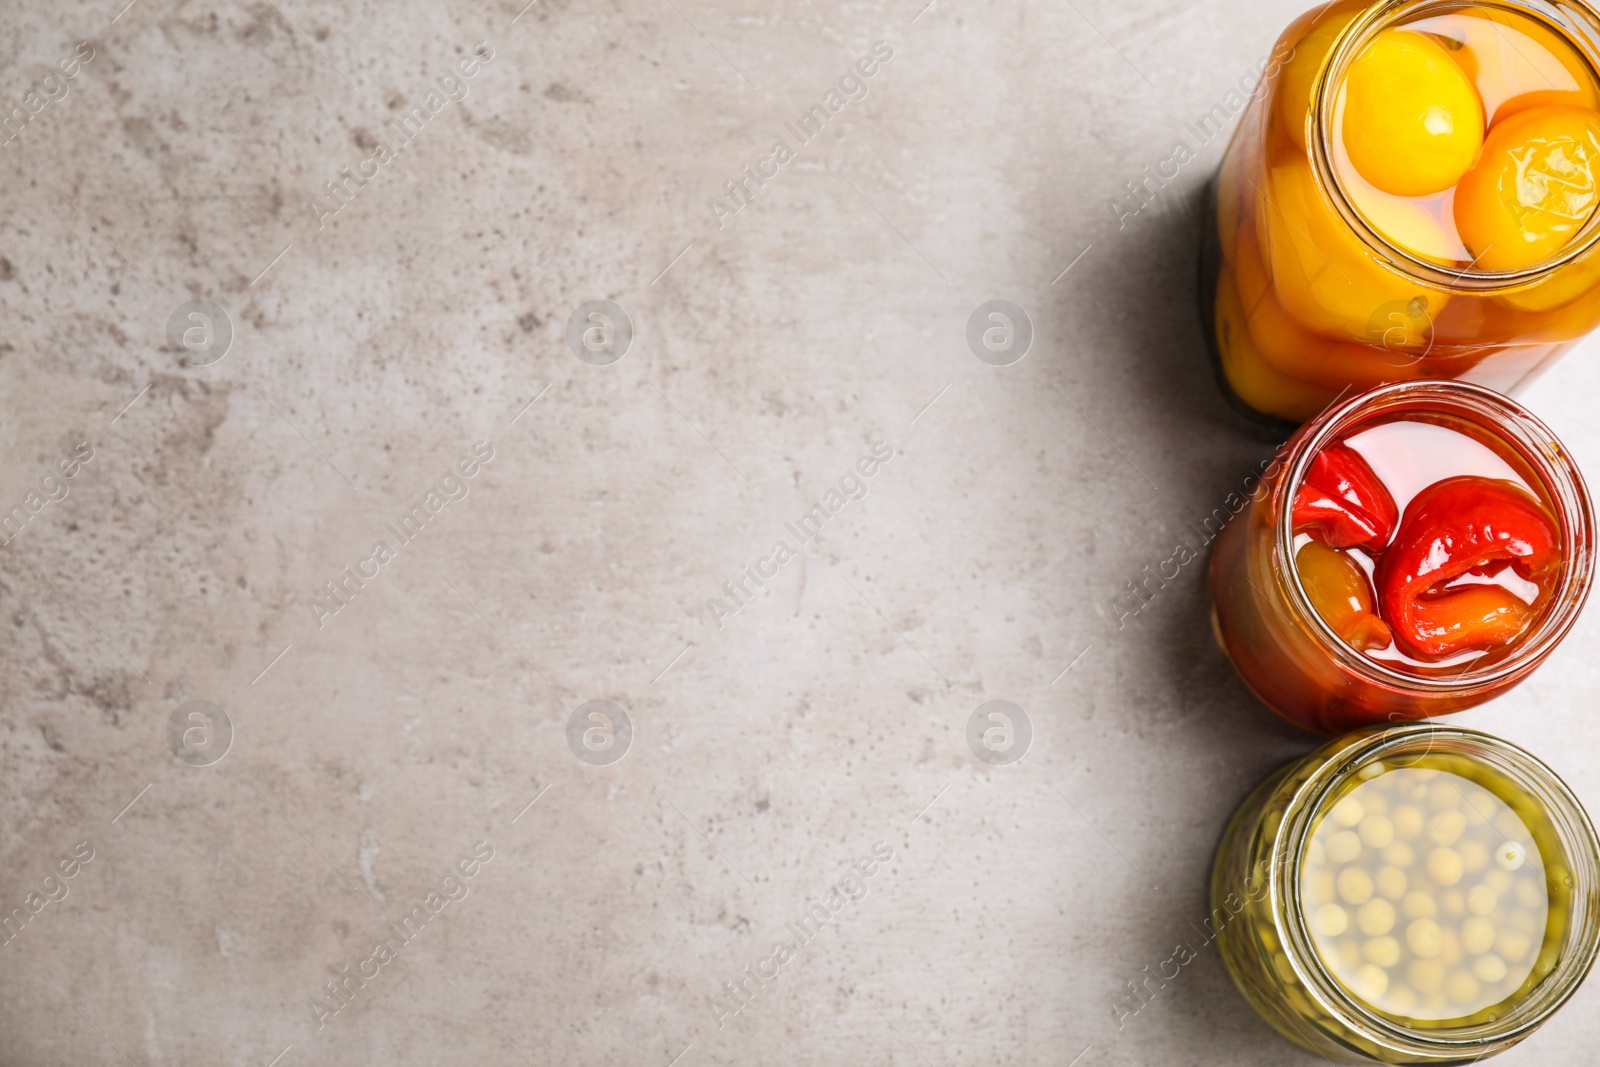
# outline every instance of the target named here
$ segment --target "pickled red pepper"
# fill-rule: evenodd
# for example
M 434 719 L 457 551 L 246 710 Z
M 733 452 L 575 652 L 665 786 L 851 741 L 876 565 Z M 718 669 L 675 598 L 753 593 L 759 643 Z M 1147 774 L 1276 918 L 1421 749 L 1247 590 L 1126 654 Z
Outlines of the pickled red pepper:
M 1332 445 L 1316 455 L 1296 495 L 1293 510 L 1293 520 L 1296 530 L 1315 531 L 1316 540 L 1331 548 L 1359 546 L 1380 550 L 1389 540 L 1398 519 L 1397 509 L 1391 496 L 1359 453 L 1343 445 Z
M 1346 643 L 1365 654 L 1391 649 L 1424 665 L 1471 653 L 1485 653 L 1511 645 L 1534 624 L 1556 583 L 1562 560 L 1556 523 L 1540 501 L 1512 481 L 1473 474 L 1442 478 L 1417 491 L 1400 515 L 1392 494 L 1362 455 L 1341 442 L 1326 447 L 1313 458 L 1295 494 L 1291 520 L 1297 537 L 1294 568 L 1316 612 Z
M 1381 607 L 1399 641 L 1413 654 L 1426 659 L 1441 659 L 1466 651 L 1481 651 L 1511 643 L 1526 630 L 1536 616 L 1535 607 L 1496 583 L 1452 586 L 1453 581 L 1466 575 L 1489 579 L 1492 563 L 1507 561 L 1520 577 L 1537 585 L 1543 601 L 1561 563 L 1556 528 L 1536 499 L 1511 483 L 1476 477 L 1455 477 L 1430 485 L 1409 504 L 1392 547 L 1384 554 L 1378 573 Z

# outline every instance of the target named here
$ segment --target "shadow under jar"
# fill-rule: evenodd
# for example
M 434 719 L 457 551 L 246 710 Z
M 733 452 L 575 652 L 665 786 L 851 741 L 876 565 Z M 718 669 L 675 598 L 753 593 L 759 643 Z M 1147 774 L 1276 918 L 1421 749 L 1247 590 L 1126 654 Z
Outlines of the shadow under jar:
M 1427 724 L 1346 734 L 1280 771 L 1256 789 L 1233 816 L 1221 842 L 1212 873 L 1212 917 L 1221 957 L 1240 992 L 1264 1018 L 1289 1040 L 1340 1061 L 1397 1064 L 1469 1063 L 1504 1050 L 1531 1035 L 1575 992 L 1591 968 L 1600 942 L 1600 846 L 1583 807 L 1554 772 L 1521 748 L 1476 731 Z
M 1379 387 L 1325 411 L 1286 442 L 1242 510 L 1223 527 L 1214 544 L 1208 572 L 1217 640 L 1250 690 L 1270 709 L 1304 729 L 1331 735 L 1367 725 L 1418 719 L 1473 707 L 1517 684 L 1549 656 L 1575 622 L 1588 595 L 1594 563 L 1594 527 L 1590 500 L 1579 469 L 1549 429 L 1515 402 L 1488 389 L 1460 382 L 1406 382 Z M 1338 526 L 1339 510 L 1368 490 L 1385 496 L 1388 515 L 1355 532 Z
M 1224 392 L 1248 417 L 1276 427 L 1301 423 L 1347 390 L 1401 380 L 1458 379 L 1514 393 L 1600 322 L 1600 29 L 1600 14 L 1586 2 L 1525 0 L 1461 3 L 1339 0 L 1305 13 L 1282 34 L 1224 156 L 1203 244 L 1201 291 L 1209 345 Z

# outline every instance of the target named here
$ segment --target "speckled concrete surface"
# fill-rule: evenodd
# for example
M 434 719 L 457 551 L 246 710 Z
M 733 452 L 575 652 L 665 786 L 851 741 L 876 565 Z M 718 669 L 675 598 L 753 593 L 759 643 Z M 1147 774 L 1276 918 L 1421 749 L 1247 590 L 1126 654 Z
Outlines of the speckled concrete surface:
M 0 510 L 28 512 L 0 551 L 1 904 L 47 901 L 0 953 L 0 1064 L 41 1064 L 924 1064 L 1311 1064 L 1250 1014 L 1209 952 L 1120 1027 L 1111 1004 L 1205 914 L 1204 874 L 1225 816 L 1259 778 L 1314 743 L 1255 707 L 1211 643 L 1197 565 L 1121 627 L 1110 604 L 1271 450 L 1232 423 L 1208 376 L 1194 314 L 1195 205 L 1222 141 L 1199 145 L 1187 127 L 1254 67 L 1300 4 L 884 2 L 260 2 L 19 2 L 0 13 L 4 105 L 30 114 L 6 148 L 0 238 Z M 1496 705 L 1459 717 L 1528 745 L 1598 803 L 1593 612 L 1539 675 Z M 1526 395 L 1592 471 L 1600 468 L 1593 343 Z M 716 1000 L 840 884 L 853 897 L 736 1015 Z M 1598 985 L 1502 1063 L 1569 1062 L 1600 1044 Z M 1034 735 L 1021 763 L 990 767 L 967 749 L 968 716 L 990 699 L 1024 708 Z M 1021 361 L 993 367 L 967 349 L 967 317 L 991 298 L 1025 308 L 1034 336 Z M 1163 200 L 1119 221 L 1111 200 L 1183 139 L 1199 151 Z M 620 332 L 569 347 L 569 317 L 597 299 L 622 308 L 633 336 L 619 361 Z M 622 708 L 631 738 L 580 715 L 576 757 L 567 723 L 590 700 Z M 803 145 L 788 126 L 837 88 L 840 109 Z M 821 503 L 829 520 L 802 546 L 787 528 Z M 225 317 L 180 321 L 171 344 L 168 319 L 197 299 Z M 755 195 L 735 213 L 725 195 L 736 180 Z M 420 106 L 402 151 L 392 125 Z

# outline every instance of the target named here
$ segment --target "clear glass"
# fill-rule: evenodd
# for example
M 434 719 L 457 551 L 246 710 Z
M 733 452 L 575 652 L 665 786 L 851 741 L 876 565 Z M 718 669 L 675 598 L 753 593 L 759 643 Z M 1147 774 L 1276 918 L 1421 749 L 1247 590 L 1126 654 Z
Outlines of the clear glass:
M 1306 729 L 1330 735 L 1372 724 L 1413 720 L 1472 707 L 1515 686 L 1552 652 L 1575 622 L 1589 593 L 1594 565 L 1594 523 L 1588 491 L 1574 461 L 1550 430 L 1521 406 L 1494 391 L 1460 382 L 1397 382 L 1348 399 L 1307 424 L 1285 444 L 1244 508 L 1223 527 L 1213 547 L 1209 568 L 1213 623 L 1218 641 L 1243 680 L 1263 703 L 1287 720 Z M 1314 456 L 1354 426 L 1397 415 L 1421 419 L 1441 417 L 1466 423 L 1503 445 L 1507 455 L 1542 484 L 1558 525 L 1563 561 L 1544 615 L 1504 654 L 1458 672 L 1419 673 L 1388 666 L 1356 651 L 1334 632 L 1311 605 L 1294 563 L 1291 503 Z
M 1223 962 L 1246 1000 L 1285 1037 L 1332 1060 L 1393 1064 L 1467 1063 L 1505 1050 L 1532 1034 L 1573 994 L 1589 972 L 1600 944 L 1600 843 L 1581 804 L 1555 773 L 1523 749 L 1481 732 L 1425 723 L 1386 729 L 1371 728 L 1340 737 L 1277 773 L 1255 790 L 1233 816 L 1219 848 L 1211 877 L 1212 925 Z M 1315 828 L 1355 786 L 1394 769 L 1436 769 L 1483 786 L 1514 809 L 1531 832 L 1542 867 L 1550 917 L 1527 981 L 1508 999 L 1469 1018 L 1427 1022 L 1380 1011 L 1352 992 L 1328 969 L 1316 946 L 1301 894 L 1301 872 Z
M 1489 3 L 1442 3 L 1437 0 L 1336 1 L 1301 15 L 1282 35 L 1223 158 L 1203 246 L 1201 296 L 1209 322 L 1208 341 L 1223 389 L 1242 412 L 1277 428 L 1309 419 L 1342 392 L 1403 380 L 1457 379 L 1511 393 L 1524 386 L 1600 322 L 1600 212 L 1552 258 L 1522 269 L 1492 271 L 1424 257 L 1384 236 L 1355 203 L 1363 196 L 1340 177 L 1343 142 L 1330 132 L 1341 127 L 1344 73 L 1376 34 L 1401 22 L 1466 11 L 1525 21 L 1569 56 L 1584 78 L 1600 85 L 1600 15 L 1586 3 L 1569 0 L 1495 0 Z

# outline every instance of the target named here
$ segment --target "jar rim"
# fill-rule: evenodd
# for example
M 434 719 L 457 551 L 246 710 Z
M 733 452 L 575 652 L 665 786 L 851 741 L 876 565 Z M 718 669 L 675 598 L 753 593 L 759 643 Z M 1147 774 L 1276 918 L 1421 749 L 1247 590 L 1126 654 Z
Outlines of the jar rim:
M 1285 444 L 1291 458 L 1273 490 L 1273 574 L 1298 622 L 1320 648 L 1344 670 L 1376 685 L 1411 694 L 1468 694 L 1518 679 L 1542 662 L 1574 626 L 1591 590 L 1595 559 L 1593 507 L 1583 475 L 1552 430 L 1520 404 L 1498 392 L 1467 382 L 1429 379 L 1381 385 L 1326 409 Z M 1510 446 L 1535 470 L 1556 507 L 1562 547 L 1561 575 L 1547 607 L 1532 630 L 1518 639 L 1508 655 L 1487 667 L 1449 675 L 1429 676 L 1400 670 L 1362 654 L 1341 638 L 1316 610 L 1294 564 L 1293 499 L 1314 457 L 1350 426 L 1387 410 L 1436 412 L 1474 417 L 1475 424 L 1486 420 L 1499 439 Z
M 1456 292 L 1492 293 L 1520 288 L 1544 279 L 1600 246 L 1600 207 L 1595 210 L 1578 235 L 1554 257 L 1519 269 L 1505 271 L 1459 270 L 1423 258 L 1390 240 L 1367 220 L 1347 195 L 1333 162 L 1332 138 L 1339 80 L 1358 52 L 1376 33 L 1427 9 L 1457 10 L 1463 7 L 1496 8 L 1538 19 L 1570 45 L 1600 84 L 1600 12 L 1586 0 L 1473 0 L 1465 5 L 1460 0 L 1389 0 L 1369 6 L 1350 21 L 1335 39 L 1314 82 L 1310 105 L 1310 137 L 1313 180 L 1347 225 L 1387 267 L 1415 281 Z M 1583 19 L 1588 25 L 1579 28 L 1576 19 Z
M 1600 842 L 1582 804 L 1556 772 L 1522 747 L 1479 730 L 1428 723 L 1366 729 L 1329 743 L 1336 751 L 1297 788 L 1286 805 L 1271 868 L 1272 915 L 1281 932 L 1285 953 L 1308 994 L 1340 1024 L 1374 1042 L 1384 1042 L 1394 1051 L 1417 1055 L 1468 1054 L 1484 1046 L 1505 1047 L 1537 1029 L 1570 998 L 1590 972 L 1600 948 L 1600 912 L 1591 898 L 1600 886 Z M 1317 954 L 1300 901 L 1299 871 L 1319 813 L 1333 790 L 1371 763 L 1404 755 L 1420 744 L 1426 746 L 1418 759 L 1436 750 L 1465 755 L 1505 775 L 1537 801 L 1556 830 L 1573 880 L 1566 939 L 1555 966 L 1516 1007 L 1498 1019 L 1465 1027 L 1423 1029 L 1407 1027 L 1369 1007 L 1340 985 Z

